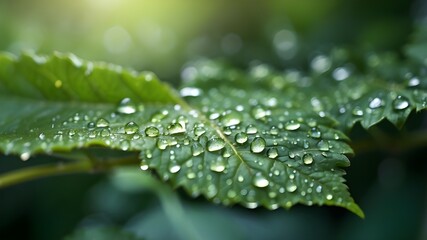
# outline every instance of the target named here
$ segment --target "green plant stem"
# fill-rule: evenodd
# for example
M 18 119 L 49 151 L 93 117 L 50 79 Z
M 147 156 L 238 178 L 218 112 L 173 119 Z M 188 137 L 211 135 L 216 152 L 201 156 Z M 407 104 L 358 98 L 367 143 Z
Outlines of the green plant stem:
M 351 146 L 357 155 L 358 154 L 365 153 L 374 151 L 378 151 L 380 149 L 390 152 L 398 153 L 421 147 L 427 147 L 427 131 L 425 130 L 423 131 L 415 132 L 413 133 L 405 134 L 399 137 L 393 137 L 381 135 L 381 139 L 373 139 L 354 141 L 350 143 Z
M 83 173 L 91 173 L 109 170 L 120 166 L 133 165 L 137 165 L 139 162 L 138 158 L 132 157 L 124 158 L 101 161 L 91 161 L 83 160 L 75 162 L 67 163 L 55 163 L 43 165 L 24 168 L 13 171 L 0 175 L 0 188 L 2 188 L 28 181 L 46 177 L 66 174 Z

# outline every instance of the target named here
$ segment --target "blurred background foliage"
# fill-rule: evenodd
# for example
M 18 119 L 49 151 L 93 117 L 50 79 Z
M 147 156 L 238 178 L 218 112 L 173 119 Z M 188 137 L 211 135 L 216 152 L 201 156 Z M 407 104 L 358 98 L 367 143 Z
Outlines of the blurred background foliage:
M 245 67 L 255 62 L 265 62 L 279 69 L 291 68 L 304 69 L 316 54 L 329 52 L 334 47 L 344 47 L 361 54 L 373 51 L 393 51 L 401 54 L 404 44 L 411 41 L 415 28 L 426 28 L 427 4 L 424 0 L 346 0 L 275 0 L 267 1 L 149 0 L 95 0 L 51 1 L 1 0 L 0 5 L 0 51 L 49 53 L 53 51 L 71 52 L 85 59 L 111 62 L 141 70 L 152 70 L 162 79 L 175 85 L 179 82 L 181 71 L 187 62 L 203 58 L 223 59 L 237 66 Z M 358 153 L 348 170 L 348 184 L 355 199 L 365 211 L 367 217 L 363 221 L 345 210 L 329 207 L 312 207 L 298 206 L 289 211 L 283 210 L 269 211 L 262 209 L 248 210 L 238 206 L 230 208 L 214 205 L 201 198 L 192 199 L 178 190 L 174 190 L 150 177 L 127 169 L 115 172 L 112 176 L 100 175 L 76 175 L 43 179 L 0 190 L 0 239 L 60 239 L 68 235 L 67 239 L 188 239 L 200 237 L 204 239 L 427 239 L 427 178 L 426 149 L 422 147 L 399 152 L 374 146 Z M 386 122 L 378 127 L 395 139 L 403 134 L 427 128 L 426 118 L 414 113 L 403 132 L 399 133 Z M 17 158 L 1 156 L 0 172 L 50 161 L 45 155 L 24 163 Z M 359 139 L 373 140 L 370 134 L 357 127 L 350 134 L 356 145 Z

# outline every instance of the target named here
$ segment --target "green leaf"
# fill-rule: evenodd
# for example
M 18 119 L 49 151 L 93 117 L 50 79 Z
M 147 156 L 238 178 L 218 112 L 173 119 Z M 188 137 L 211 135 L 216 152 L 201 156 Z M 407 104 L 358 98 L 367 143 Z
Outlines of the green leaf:
M 80 228 L 76 230 L 71 234 L 63 239 L 68 240 L 91 240 L 95 239 L 114 240 L 118 239 L 125 240 L 143 240 L 144 238 L 137 236 L 132 233 L 115 227 L 101 226 L 97 226 L 93 227 L 88 227 Z
M 171 182 L 175 186 L 181 186 L 193 196 L 203 195 L 217 203 L 231 204 L 239 203 L 251 208 L 261 205 L 271 209 L 282 207 L 289 208 L 298 203 L 309 205 L 331 205 L 344 207 L 362 217 L 363 213 L 351 197 L 344 182 L 342 168 L 349 165 L 348 154 L 352 154 L 345 135 L 335 128 L 338 124 L 333 118 L 319 115 L 311 105 L 296 101 L 300 95 L 260 88 L 250 78 L 237 78 L 233 83 L 205 81 L 188 82 L 180 91 L 182 98 L 177 97 L 174 92 L 153 78 L 147 79 L 147 74 L 140 75 L 105 64 L 95 64 L 78 59 L 71 55 L 56 54 L 50 57 L 31 56 L 25 55 L 18 58 L 6 55 L 2 57 L 0 76 L 0 101 L 5 110 L 0 113 L 0 147 L 5 153 L 18 154 L 26 161 L 34 153 L 51 153 L 96 145 L 124 151 L 140 151 L 141 169 L 155 171 L 163 180 Z M 91 64 L 94 68 L 86 78 L 85 73 Z M 205 87 L 216 83 L 216 88 Z M 127 99 L 120 104 L 120 99 Z

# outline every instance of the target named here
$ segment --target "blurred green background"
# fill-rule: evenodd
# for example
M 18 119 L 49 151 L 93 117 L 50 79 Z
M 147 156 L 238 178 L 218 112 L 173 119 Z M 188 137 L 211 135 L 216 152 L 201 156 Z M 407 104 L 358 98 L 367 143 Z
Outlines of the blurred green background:
M 272 0 L 268 1 L 188 0 L 86 0 L 64 1 L 40 0 L 36 1 L 14 0 L 1 0 L 0 5 L 0 51 L 50 53 L 54 51 L 71 52 L 85 59 L 110 62 L 140 70 L 152 70 L 162 79 L 175 85 L 179 83 L 181 72 L 187 62 L 202 58 L 222 59 L 243 68 L 257 61 L 268 63 L 279 69 L 292 68 L 304 69 L 315 54 L 326 53 L 334 47 L 347 47 L 356 52 L 383 51 L 401 52 L 404 45 L 409 42 L 416 26 L 427 17 L 427 5 L 426 1 L 390 0 Z M 327 207 L 312 207 L 298 206 L 289 211 L 248 210 L 238 206 L 227 208 L 212 204 L 201 198 L 192 199 L 178 189 L 174 191 L 150 178 L 125 169 L 112 175 L 76 175 L 43 179 L 0 190 L 0 239 L 60 239 L 68 235 L 83 239 L 106 239 L 105 232 L 113 239 L 125 239 L 123 233 L 130 239 L 189 239 L 193 236 L 200 236 L 204 239 L 427 239 L 427 179 L 426 148 L 420 148 L 398 153 L 383 150 L 360 153 L 352 159 L 347 178 L 353 196 L 365 211 L 366 219 L 362 220 L 342 209 Z M 17 158 L 1 156 L 0 172 L 50 161 L 43 156 L 24 163 Z M 427 127 L 423 116 L 413 114 L 404 132 Z M 356 127 L 350 134 L 355 140 L 370 138 L 367 132 Z M 385 123 L 379 127 L 399 137 L 394 128 Z

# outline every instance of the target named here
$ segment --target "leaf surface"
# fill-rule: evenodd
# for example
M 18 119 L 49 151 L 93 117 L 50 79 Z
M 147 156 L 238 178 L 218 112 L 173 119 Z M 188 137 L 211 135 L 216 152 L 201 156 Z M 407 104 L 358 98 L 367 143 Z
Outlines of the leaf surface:
M 24 55 L 19 58 L 3 54 L 0 61 L 0 102 L 4 110 L 0 114 L 0 149 L 7 154 L 20 154 L 23 161 L 37 153 L 49 153 L 87 147 L 96 145 L 124 151 L 140 151 L 141 169 L 155 171 L 164 181 L 169 181 L 175 186 L 181 186 L 193 196 L 203 195 L 217 203 L 231 204 L 239 203 L 251 208 L 262 206 L 272 209 L 280 207 L 289 208 L 298 203 L 309 205 L 331 205 L 344 207 L 363 217 L 362 212 L 351 197 L 344 182 L 344 171 L 340 168 L 349 166 L 347 155 L 352 154 L 347 137 L 336 128 L 338 122 L 329 116 L 321 116 L 312 106 L 298 100 L 302 95 L 286 90 L 282 92 L 259 87 L 263 82 L 239 76 L 231 78 L 230 83 L 207 80 L 188 81 L 180 90 L 181 98 L 173 90 L 161 83 L 150 73 L 139 74 L 107 64 L 95 64 L 81 60 L 72 55 L 55 54 L 49 57 Z

